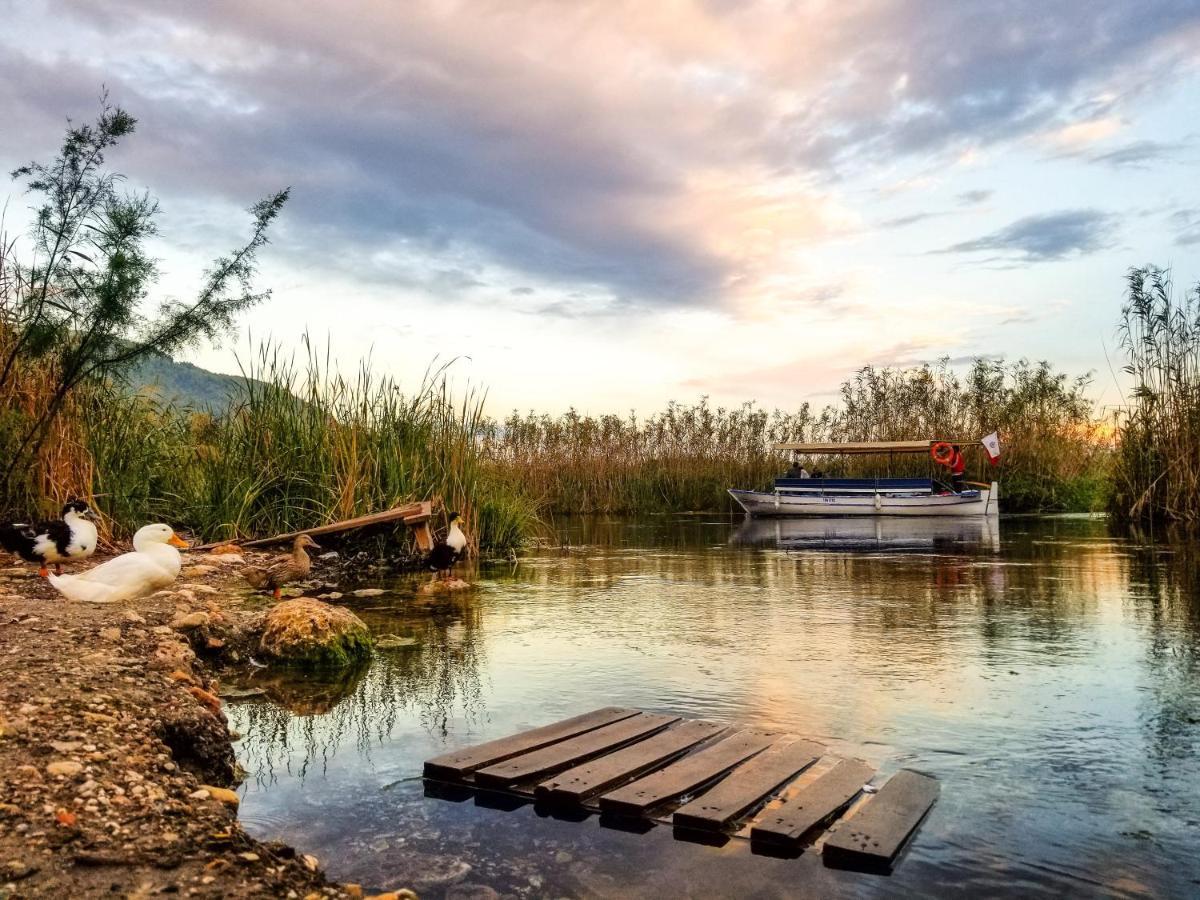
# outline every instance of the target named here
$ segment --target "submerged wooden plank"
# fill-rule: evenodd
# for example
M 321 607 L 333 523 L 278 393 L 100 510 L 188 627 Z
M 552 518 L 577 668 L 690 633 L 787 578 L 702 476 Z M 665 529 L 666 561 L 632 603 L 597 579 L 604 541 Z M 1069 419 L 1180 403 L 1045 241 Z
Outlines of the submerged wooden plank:
M 753 757 L 739 766 L 713 788 L 679 808 L 673 815 L 673 824 L 680 827 L 704 829 L 721 829 L 767 799 L 777 789 L 816 761 L 825 748 L 821 745 L 801 739 L 790 743 L 776 745 Z
M 747 730 L 725 738 L 664 768 L 602 796 L 599 800 L 601 811 L 629 815 L 641 814 L 658 805 L 702 786 L 723 775 L 736 765 L 764 750 L 778 738 L 778 734 Z
M 857 813 L 832 828 L 823 848 L 823 857 L 833 863 L 873 866 L 886 866 L 898 853 L 910 835 L 917 827 L 938 797 L 939 787 L 937 779 L 908 769 L 897 772 Z
M 681 722 L 660 733 L 630 746 L 565 771 L 538 785 L 535 791 L 536 796 L 555 802 L 579 802 L 643 773 L 668 761 L 705 740 L 715 737 L 725 730 L 725 726 L 701 720 Z
M 444 754 L 424 762 L 425 777 L 458 779 L 476 770 L 549 745 L 639 714 L 638 710 L 619 707 L 606 707 L 544 726 Z
M 871 767 L 857 760 L 840 760 L 836 765 L 778 808 L 766 810 L 751 827 L 751 840 L 791 844 L 799 843 L 806 833 L 845 807 L 858 794 L 865 783 L 875 773 Z
M 528 781 L 577 764 L 607 751 L 618 748 L 662 730 L 681 718 L 676 716 L 639 713 L 633 716 L 543 748 L 519 755 L 493 765 L 475 770 L 475 784 L 486 787 L 507 787 L 519 782 Z

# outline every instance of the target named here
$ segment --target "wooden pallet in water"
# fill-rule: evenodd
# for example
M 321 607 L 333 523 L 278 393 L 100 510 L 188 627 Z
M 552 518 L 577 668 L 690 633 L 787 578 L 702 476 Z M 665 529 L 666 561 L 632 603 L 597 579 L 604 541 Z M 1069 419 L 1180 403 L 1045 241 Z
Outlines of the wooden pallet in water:
M 810 845 L 820 846 L 827 865 L 870 871 L 889 871 L 938 797 L 938 783 L 933 777 L 907 769 L 899 771 L 875 791 L 863 793 L 875 770 L 863 762 L 831 755 L 823 745 L 779 732 L 731 728 L 716 723 L 617 707 L 608 707 L 426 760 L 423 772 L 431 795 L 459 799 L 478 791 L 493 797 L 488 805 L 518 805 L 529 800 L 581 813 L 598 812 L 611 823 L 673 824 L 677 835 L 718 843 L 742 837 L 770 851 L 794 855 Z

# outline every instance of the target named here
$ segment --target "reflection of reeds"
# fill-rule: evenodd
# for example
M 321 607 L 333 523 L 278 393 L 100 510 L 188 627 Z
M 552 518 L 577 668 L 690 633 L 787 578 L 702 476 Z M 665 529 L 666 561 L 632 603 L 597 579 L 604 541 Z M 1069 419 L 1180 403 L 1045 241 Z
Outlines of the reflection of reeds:
M 418 646 L 394 652 L 379 652 L 364 677 L 360 669 L 337 681 L 312 684 L 306 678 L 267 677 L 268 700 L 255 700 L 230 707 L 232 725 L 246 737 L 239 745 L 240 761 L 262 784 L 273 780 L 281 769 L 303 777 L 315 762 L 328 763 L 349 736 L 358 754 L 369 759 L 374 748 L 394 733 L 406 711 L 414 714 L 424 732 L 440 736 L 448 733 L 450 719 L 457 715 L 478 726 L 483 714 L 482 671 L 485 667 L 479 609 L 469 601 L 435 605 L 427 614 L 402 623 L 405 630 L 418 640 Z
M 1132 405 L 1119 423 L 1120 447 L 1116 464 L 1112 510 L 1129 519 L 1174 521 L 1200 525 L 1200 284 L 1185 294 L 1181 301 L 1173 296 L 1170 272 L 1153 267 L 1132 270 L 1128 277 L 1128 292 L 1120 327 L 1121 342 L 1127 358 L 1125 372 L 1133 378 Z

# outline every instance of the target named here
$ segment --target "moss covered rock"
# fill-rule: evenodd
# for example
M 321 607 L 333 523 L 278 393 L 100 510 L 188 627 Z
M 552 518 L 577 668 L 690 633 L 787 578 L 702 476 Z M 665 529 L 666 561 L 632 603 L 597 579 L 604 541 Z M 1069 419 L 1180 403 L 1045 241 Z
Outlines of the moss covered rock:
M 372 645 L 371 635 L 364 622 L 347 609 L 307 598 L 282 601 L 270 609 L 263 618 L 259 649 L 261 653 L 281 663 L 324 668 L 346 667 L 369 657 Z

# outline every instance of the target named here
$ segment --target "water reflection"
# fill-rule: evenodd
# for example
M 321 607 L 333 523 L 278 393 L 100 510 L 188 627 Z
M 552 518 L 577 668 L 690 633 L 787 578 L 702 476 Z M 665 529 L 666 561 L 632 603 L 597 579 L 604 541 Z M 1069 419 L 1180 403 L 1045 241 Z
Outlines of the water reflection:
M 1000 547 L 999 521 L 993 517 L 934 517 L 905 519 L 898 517 L 784 518 L 762 519 L 746 517 L 730 539 L 732 543 L 776 547 L 787 550 L 816 550 L 858 552 L 878 551 L 893 552 L 959 553 L 999 552 Z
M 292 841 L 330 861 L 332 874 L 382 890 L 411 884 L 436 897 L 457 885 L 484 884 L 511 895 L 597 896 L 950 894 L 1027 896 L 1078 893 L 1189 895 L 1200 872 L 1194 856 L 1200 735 L 1200 572 L 1195 553 L 1112 536 L 1102 520 L 1033 520 L 922 522 L 908 536 L 896 523 L 799 522 L 741 523 L 691 519 L 642 523 L 596 520 L 568 523 L 558 545 L 508 568 L 484 570 L 476 591 L 431 603 L 419 599 L 410 580 L 359 611 L 377 633 L 416 639 L 413 645 L 380 653 L 368 672 L 296 693 L 273 682 L 267 695 L 232 705 L 241 761 L 251 774 L 242 814 L 255 833 Z M 416 776 L 428 756 L 610 703 L 793 731 L 868 761 L 885 773 L 910 764 L 942 779 L 942 797 L 905 862 L 889 880 L 825 871 L 814 853 L 793 861 L 758 858 L 738 839 L 719 849 L 674 841 L 666 828 L 638 836 L 541 816 L 531 807 L 509 812 L 427 798 Z

